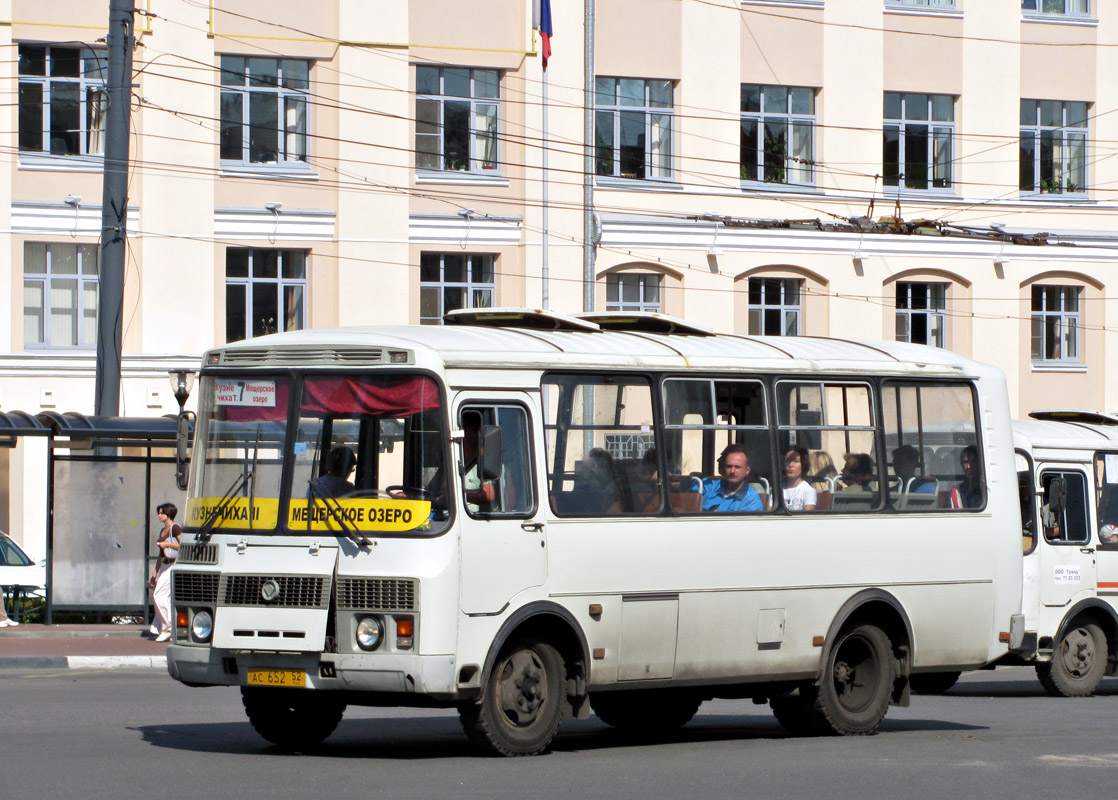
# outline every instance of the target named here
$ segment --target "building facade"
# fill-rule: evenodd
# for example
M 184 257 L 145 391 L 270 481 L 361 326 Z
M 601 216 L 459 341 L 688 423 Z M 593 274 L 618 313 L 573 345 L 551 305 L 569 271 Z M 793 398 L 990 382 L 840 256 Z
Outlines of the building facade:
M 158 415 L 177 411 L 165 371 L 196 364 L 201 351 L 217 343 L 308 326 L 437 323 L 454 307 L 530 305 L 565 312 L 584 311 L 584 191 L 588 170 L 593 200 L 593 307 L 658 311 L 736 333 L 906 340 L 945 347 L 1005 369 L 1018 415 L 1038 407 L 1118 408 L 1118 371 L 1107 368 L 1118 325 L 1118 297 L 1112 287 L 1118 244 L 1118 86 L 1104 78 L 1118 63 L 1118 7 L 1086 0 L 595 0 L 591 148 L 587 154 L 585 4 L 553 1 L 553 55 L 544 71 L 529 0 L 285 3 L 256 0 L 137 0 L 121 414 Z M 9 123 L 1 128 L 8 168 L 0 172 L 0 213 L 8 209 L 0 271 L 11 323 L 0 329 L 0 409 L 93 411 L 108 4 L 76 0 L 1 0 Z M 28 476 L 44 459 L 33 445 L 0 449 L 0 524 L 42 554 L 43 490 Z

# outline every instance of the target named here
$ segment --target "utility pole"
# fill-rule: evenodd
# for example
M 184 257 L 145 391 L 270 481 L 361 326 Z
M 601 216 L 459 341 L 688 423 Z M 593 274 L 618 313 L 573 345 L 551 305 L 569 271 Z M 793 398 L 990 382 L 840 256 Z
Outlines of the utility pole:
M 127 234 L 126 230 L 132 74 L 132 57 L 134 41 L 134 0 L 111 0 L 107 40 L 109 51 L 108 66 L 106 130 L 103 177 L 102 226 L 100 239 L 99 286 L 95 414 L 99 416 L 118 416 L 120 399 L 124 279 Z
M 594 137 L 595 132 L 594 117 L 595 87 L 595 0 L 585 0 L 584 47 L 584 209 L 583 221 L 584 231 L 583 256 L 584 277 L 583 292 L 583 311 L 594 312 L 595 296 L 595 245 L 594 190 L 595 162 Z

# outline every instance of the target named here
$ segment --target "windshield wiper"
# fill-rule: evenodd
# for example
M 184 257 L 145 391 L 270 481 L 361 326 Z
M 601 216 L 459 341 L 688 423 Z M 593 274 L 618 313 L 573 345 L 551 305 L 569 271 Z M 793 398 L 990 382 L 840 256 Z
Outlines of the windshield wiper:
M 195 534 L 195 540 L 207 543 L 212 536 L 214 527 L 222 514 L 245 484 L 251 481 L 255 475 L 255 471 L 245 471 L 237 477 L 218 503 L 208 515 L 206 519 Z
M 312 477 L 308 482 L 308 495 L 309 505 L 307 517 L 307 528 L 309 532 L 317 501 L 321 501 L 325 509 L 333 520 L 340 526 L 344 535 L 359 547 L 369 547 L 369 539 L 358 532 L 345 517 L 337 500 L 332 496 L 327 496 L 319 492 L 315 485 L 315 481 Z

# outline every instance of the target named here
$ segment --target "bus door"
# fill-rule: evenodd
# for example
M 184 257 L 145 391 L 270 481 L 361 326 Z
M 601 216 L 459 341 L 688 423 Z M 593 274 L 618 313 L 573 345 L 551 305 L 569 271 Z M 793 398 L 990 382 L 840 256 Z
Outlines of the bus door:
M 1041 506 L 1038 524 L 1040 531 L 1040 567 L 1039 576 L 1041 604 L 1050 607 L 1064 607 L 1086 591 L 1094 595 L 1096 583 L 1096 568 L 1093 529 L 1090 523 L 1088 492 L 1089 481 L 1086 473 L 1077 467 L 1064 468 L 1047 466 L 1040 473 Z
M 455 421 L 464 434 L 455 455 L 460 477 L 459 507 L 461 562 L 461 608 L 466 614 L 490 614 L 500 612 L 516 593 L 543 584 L 547 577 L 546 534 L 536 497 L 529 397 L 523 393 L 501 393 L 482 402 L 470 401 L 459 405 Z
M 1101 597 L 1106 597 L 1112 605 L 1118 605 L 1118 453 L 1096 453 L 1094 462 L 1096 525 L 1097 532 L 1098 592 Z

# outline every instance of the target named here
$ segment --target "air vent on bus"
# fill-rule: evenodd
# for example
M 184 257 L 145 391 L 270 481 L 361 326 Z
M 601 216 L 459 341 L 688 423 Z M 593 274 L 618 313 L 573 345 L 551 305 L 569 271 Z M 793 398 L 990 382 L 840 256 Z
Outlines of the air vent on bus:
M 218 550 L 216 544 L 184 543 L 180 545 L 178 559 L 179 563 L 207 564 L 208 565 L 217 564 L 217 556 Z
M 176 605 L 200 604 L 209 605 L 216 605 L 220 575 L 216 573 L 203 573 L 186 571 L 175 569 L 172 573 L 173 596 Z
M 387 364 L 411 364 L 415 362 L 412 352 L 394 350 L 390 353 L 383 348 L 371 347 L 306 348 L 299 347 L 254 348 L 245 347 L 220 351 L 220 363 L 227 365 L 318 365 L 340 364 L 362 366 L 371 366 Z
M 245 575 L 224 575 L 220 594 L 222 606 L 276 606 L 298 608 L 324 608 L 329 594 L 329 585 L 323 577 L 281 575 L 277 576 Z M 273 599 L 265 601 L 262 592 L 265 583 L 274 581 L 279 591 Z
M 338 581 L 337 604 L 339 608 L 354 610 L 410 611 L 416 609 L 416 581 L 409 579 L 391 579 L 339 577 Z
M 505 328 L 521 328 L 525 329 L 588 332 L 596 332 L 602 330 L 596 323 L 576 317 L 539 309 L 511 307 L 468 309 L 459 309 L 446 313 L 443 318 L 445 324 Z
M 715 335 L 714 330 L 672 316 L 654 312 L 631 312 L 608 311 L 604 312 L 591 312 L 578 315 L 579 318 L 597 324 L 602 330 L 664 334 L 675 334 L 709 336 Z

